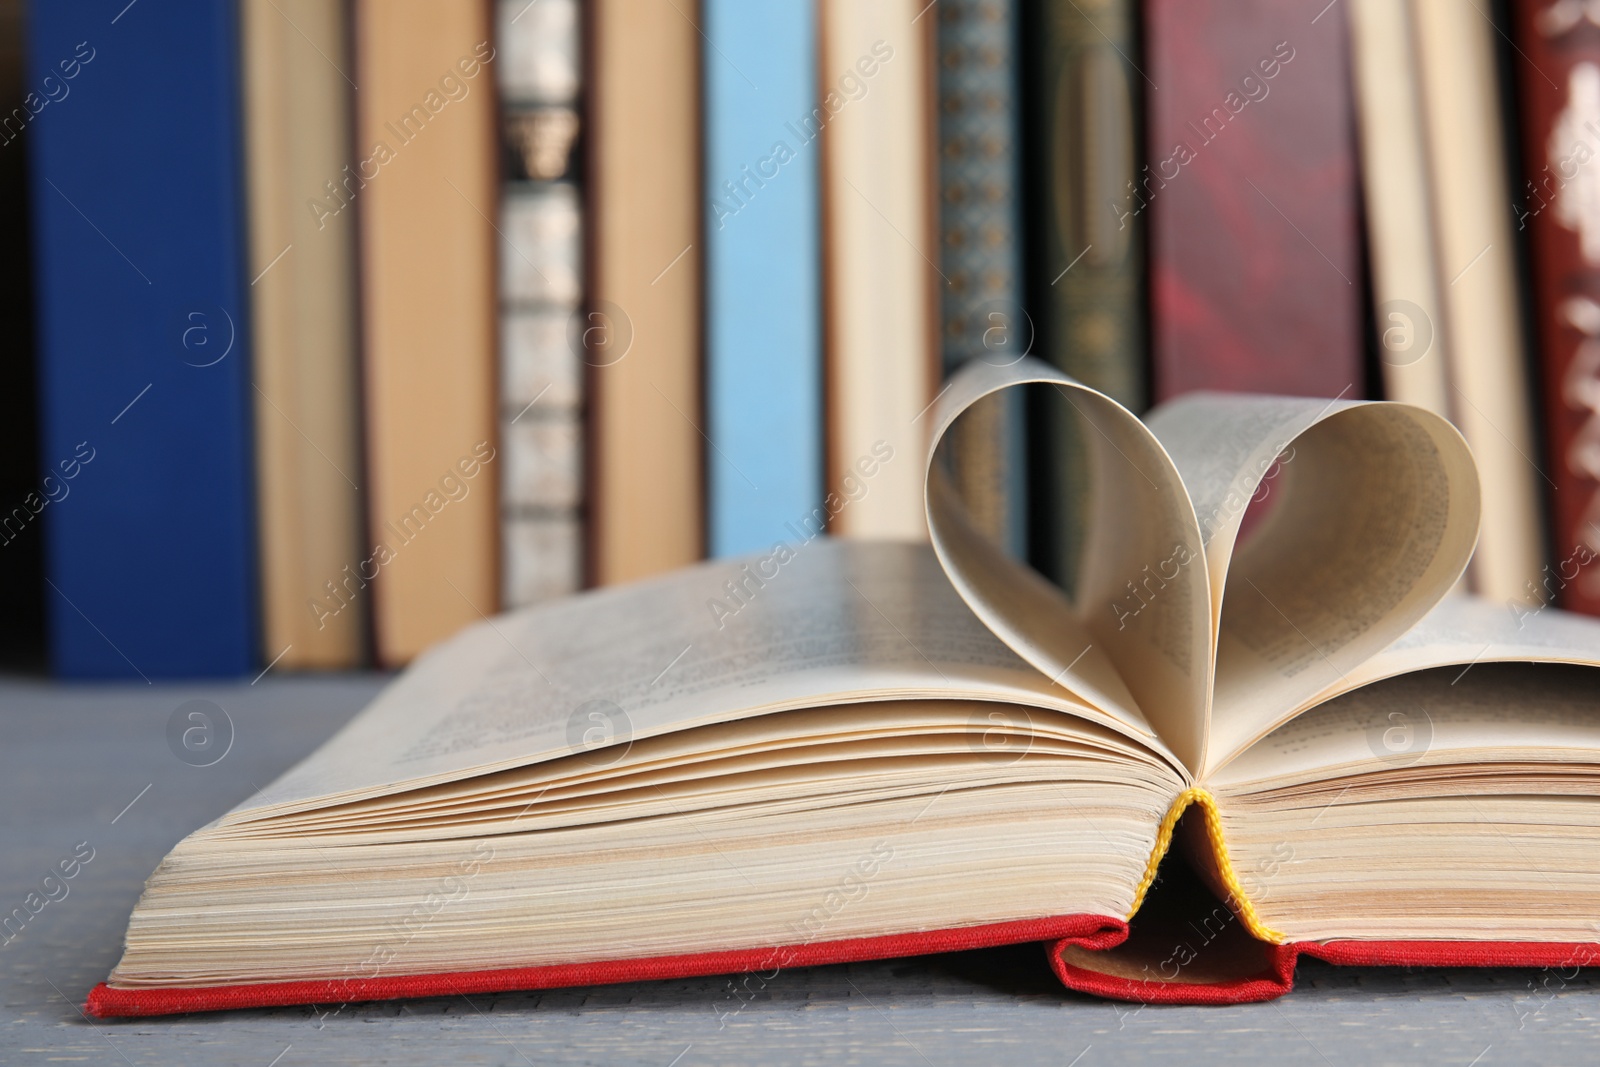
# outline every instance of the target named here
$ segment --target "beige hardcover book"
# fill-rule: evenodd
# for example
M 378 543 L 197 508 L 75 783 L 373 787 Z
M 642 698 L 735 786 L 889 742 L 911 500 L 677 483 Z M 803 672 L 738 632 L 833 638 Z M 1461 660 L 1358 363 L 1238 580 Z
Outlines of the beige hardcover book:
M 933 235 L 932 86 L 929 61 L 932 16 L 915 0 L 822 0 L 822 95 L 813 118 L 823 130 L 826 334 L 829 420 L 826 475 L 832 531 L 845 536 L 927 538 L 921 507 L 921 473 L 916 462 L 927 436 L 927 409 L 936 388 L 935 322 L 938 249 Z M 877 467 L 868 485 L 860 474 L 868 467 Z
M 1410 5 L 1394 0 L 1352 0 L 1348 8 L 1352 37 L 1353 75 L 1360 131 L 1361 163 L 1373 293 L 1385 398 L 1415 404 L 1449 417 L 1452 408 L 1444 332 L 1445 317 L 1439 302 L 1427 154 Z
M 1416 66 L 1420 74 L 1436 233 L 1436 276 L 1445 314 L 1441 326 L 1450 366 L 1452 416 L 1476 455 L 1483 485 L 1484 514 L 1480 544 L 1468 575 L 1475 592 L 1497 600 L 1529 601 L 1539 586 L 1543 561 L 1538 484 L 1543 476 L 1535 460 L 1514 250 L 1494 47 L 1495 28 L 1472 0 L 1412 0 Z
M 372 595 L 376 655 L 386 666 L 404 663 L 429 644 L 497 609 L 496 471 L 495 393 L 497 150 L 492 34 L 488 5 L 421 0 L 356 0 L 357 158 L 351 196 L 361 212 L 362 294 L 368 464 L 369 542 L 358 576 L 372 585 L 350 594 L 356 599 Z
M 595 583 L 606 584 L 655 574 L 699 559 L 703 550 L 702 417 L 700 411 L 700 306 L 699 59 L 698 6 L 689 0 L 597 0 L 588 5 L 592 66 L 589 103 L 587 196 L 590 267 L 586 327 L 580 335 L 590 376 L 592 473 L 590 571 Z
M 344 571 L 368 555 L 362 548 L 354 256 L 356 215 L 329 197 L 325 184 L 341 182 L 350 156 L 351 83 L 346 80 L 347 27 L 341 7 L 307 0 L 247 0 L 241 5 L 249 220 L 253 369 L 264 659 L 288 668 L 350 668 L 362 660 L 367 600 L 343 594 Z

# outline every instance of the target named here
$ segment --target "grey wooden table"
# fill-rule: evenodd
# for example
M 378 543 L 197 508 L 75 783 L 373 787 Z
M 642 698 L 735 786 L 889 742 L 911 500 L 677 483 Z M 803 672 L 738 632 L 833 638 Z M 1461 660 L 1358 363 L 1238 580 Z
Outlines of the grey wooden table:
M 710 978 L 530 993 L 102 1022 L 87 1021 L 77 1006 L 116 961 L 127 916 L 146 876 L 176 840 L 251 794 L 329 735 L 381 687 L 378 677 L 280 678 L 269 675 L 255 684 L 192 686 L 62 686 L 0 678 L 0 916 L 20 905 L 53 865 L 86 841 L 94 858 L 13 937 L 0 931 L 0 1063 L 87 1062 L 113 1064 L 225 1063 L 270 1067 L 361 1063 L 542 1064 L 558 1062 L 687 1067 L 701 1063 L 1033 1064 L 1088 1066 L 1165 1059 L 1187 1064 L 1260 1060 L 1333 1065 L 1432 1062 L 1462 1065 L 1600 1062 L 1600 972 L 1345 969 L 1305 962 L 1295 993 L 1275 1003 L 1224 1008 L 1164 1008 L 1109 1004 L 1061 990 L 1036 946 L 783 972 L 748 1004 L 736 998 L 729 978 Z M 210 767 L 177 759 L 166 738 L 173 709 L 197 698 L 225 708 L 235 728 L 231 749 Z

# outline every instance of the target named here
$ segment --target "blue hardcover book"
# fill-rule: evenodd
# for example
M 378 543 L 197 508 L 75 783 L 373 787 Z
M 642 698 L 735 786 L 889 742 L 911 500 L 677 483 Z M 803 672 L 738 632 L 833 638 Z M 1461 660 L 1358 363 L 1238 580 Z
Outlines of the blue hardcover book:
M 26 508 L 45 527 L 48 629 L 52 666 L 62 676 L 144 678 L 239 674 L 254 665 L 257 638 L 249 370 L 236 19 L 233 3 L 76 0 L 29 5 L 26 136 L 30 144 L 41 405 L 41 484 Z
M 704 157 L 706 258 L 706 392 L 709 414 L 707 464 L 709 550 L 712 556 L 738 555 L 794 539 L 821 504 L 823 447 L 819 186 L 815 0 L 703 0 Z

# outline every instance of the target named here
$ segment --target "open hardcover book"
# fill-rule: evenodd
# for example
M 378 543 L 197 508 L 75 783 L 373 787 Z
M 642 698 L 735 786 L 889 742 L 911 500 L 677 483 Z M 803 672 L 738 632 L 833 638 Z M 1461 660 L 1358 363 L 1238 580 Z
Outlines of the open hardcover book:
M 929 544 L 830 541 L 798 522 L 793 544 L 490 619 L 429 651 L 321 749 L 244 804 L 183 840 L 151 876 L 130 920 L 123 959 L 88 999 L 95 1014 L 123 1015 L 455 993 L 744 972 L 1037 940 L 1067 986 L 1136 1001 L 1235 1001 L 1285 992 L 1299 952 L 1338 962 L 1562 965 L 1594 958 L 1600 927 L 1600 625 L 1555 611 L 1480 602 L 1451 592 L 1473 549 L 1481 509 L 1474 463 L 1458 432 L 1428 411 L 1397 404 L 1199 394 L 1166 405 L 1142 422 L 1111 400 L 1033 361 L 964 369 L 940 398 L 926 458 Z M 980 396 L 1014 386 L 1047 390 L 1079 426 L 1092 486 L 1071 598 L 982 538 L 950 486 L 945 431 Z M 879 464 L 923 461 L 885 447 L 856 465 L 864 492 Z

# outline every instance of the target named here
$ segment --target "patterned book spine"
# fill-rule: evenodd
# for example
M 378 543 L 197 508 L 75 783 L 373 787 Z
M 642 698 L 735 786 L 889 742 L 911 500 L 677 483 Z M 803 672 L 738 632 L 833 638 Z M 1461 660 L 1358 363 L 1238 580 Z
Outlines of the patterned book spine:
M 498 9 L 505 184 L 501 218 L 500 293 L 500 381 L 502 600 L 506 607 L 518 607 L 575 591 L 583 575 L 583 418 L 581 290 L 582 207 L 579 174 L 580 19 L 577 0 L 501 0 Z
M 1600 616 L 1600 161 L 1600 25 L 1600 10 L 1568 0 L 1521 0 L 1512 4 L 1515 43 L 1530 62 L 1514 64 L 1520 108 L 1525 181 L 1516 210 L 1518 229 L 1527 233 L 1531 251 L 1532 291 L 1541 376 L 1545 469 L 1557 488 L 1549 494 L 1553 554 L 1530 598 Z
M 943 368 L 948 375 L 970 358 L 1009 364 L 1027 353 L 1033 342 L 1033 326 L 1021 307 L 1020 280 L 1018 130 L 1015 51 L 1017 33 L 1015 0 L 947 0 L 938 7 L 938 95 L 941 268 L 948 282 L 942 292 L 941 321 Z M 1016 396 L 990 398 L 970 410 L 954 428 L 954 480 L 973 518 L 990 538 L 1020 555 L 1025 548 L 1022 413 Z
M 1144 241 L 1142 211 L 1128 210 L 1137 175 L 1140 96 L 1135 0 L 1047 0 L 1038 11 L 1039 24 L 1029 34 L 1035 52 L 1032 65 L 1043 256 L 1038 258 L 1041 328 L 1052 363 L 1138 412 L 1147 402 L 1143 293 Z
M 1137 0 L 1046 0 L 1037 6 L 1027 33 L 1032 157 L 1028 164 L 1035 228 L 1032 233 L 1030 305 L 1037 313 L 1043 354 L 1061 369 L 1139 412 L 1148 405 L 1144 257 L 1146 218 L 1131 199 L 1140 160 L 1139 114 L 1142 84 L 1136 26 Z M 1034 563 L 1070 592 L 1074 588 L 1084 541 L 1088 483 L 1086 430 L 1060 399 L 1047 396 L 1033 411 L 1035 471 Z
M 1354 399 L 1364 394 L 1364 343 L 1353 114 L 1345 17 L 1336 10 L 1320 13 L 1292 0 L 1145 0 L 1143 73 L 1155 87 L 1147 93 L 1147 161 L 1120 195 L 1121 211 L 1149 220 L 1154 400 L 1204 388 Z

